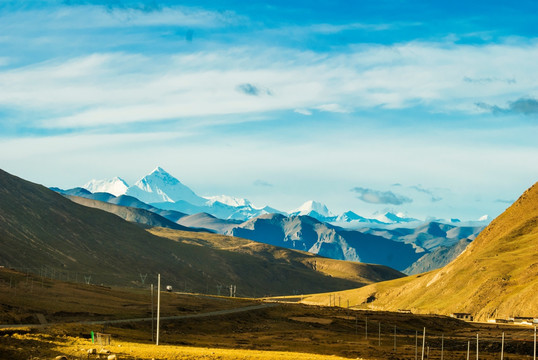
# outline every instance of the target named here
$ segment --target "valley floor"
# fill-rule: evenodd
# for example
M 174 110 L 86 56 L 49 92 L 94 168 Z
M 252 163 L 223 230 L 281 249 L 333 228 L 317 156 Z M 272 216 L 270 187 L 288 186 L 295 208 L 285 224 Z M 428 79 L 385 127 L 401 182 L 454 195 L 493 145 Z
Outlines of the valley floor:
M 337 308 L 308 306 L 291 304 L 282 304 L 274 307 L 225 315 L 176 320 L 169 320 L 161 322 L 160 345 L 156 347 L 151 339 L 151 322 L 130 322 L 118 324 L 88 325 L 77 323 L 60 324 L 31 329 L 19 328 L 0 329 L 0 359 L 50 359 L 63 354 L 69 359 L 96 359 L 97 355 L 88 357 L 87 351 L 93 348 L 99 351 L 105 349 L 117 355 L 117 359 L 219 359 L 223 360 L 240 359 L 334 359 L 350 358 L 355 359 L 414 359 L 422 355 L 422 330 L 426 327 L 426 338 L 424 350 L 424 359 L 440 359 L 442 347 L 444 359 L 465 359 L 468 345 L 472 359 L 476 356 L 476 334 L 479 334 L 480 359 L 500 359 L 502 333 L 505 333 L 504 359 L 532 359 L 533 345 L 533 329 L 529 327 L 503 326 L 475 323 L 467 323 L 444 317 L 380 312 L 366 312 Z M 91 342 L 90 331 L 111 334 L 111 344 L 104 346 Z
M 31 328 L 0 327 L 0 359 L 52 359 L 63 354 L 69 359 L 96 359 L 97 355 L 88 356 L 87 349 L 94 348 L 98 351 L 104 348 L 117 355 L 117 359 L 294 359 L 390 359 L 411 360 L 422 357 L 422 335 L 425 327 L 424 359 L 439 359 L 443 350 L 443 360 L 464 359 L 469 345 L 471 358 L 476 358 L 476 336 L 479 336 L 480 360 L 500 359 L 502 333 L 505 332 L 504 359 L 533 359 L 533 329 L 529 327 L 464 322 L 443 316 L 406 314 L 376 311 L 362 311 L 336 307 L 278 303 L 268 306 L 255 299 L 214 298 L 197 295 L 162 293 L 162 316 L 176 318 L 163 319 L 160 326 L 160 346 L 152 343 L 152 321 L 139 321 L 113 322 L 119 320 L 151 317 L 151 300 L 147 290 L 121 289 L 49 281 L 33 285 L 27 284 L 24 275 L 10 274 L 9 282 L 0 283 L 0 324 L 12 325 L 34 323 L 45 319 L 49 324 Z M 103 346 L 92 344 L 90 335 L 92 331 L 111 335 L 111 345 Z

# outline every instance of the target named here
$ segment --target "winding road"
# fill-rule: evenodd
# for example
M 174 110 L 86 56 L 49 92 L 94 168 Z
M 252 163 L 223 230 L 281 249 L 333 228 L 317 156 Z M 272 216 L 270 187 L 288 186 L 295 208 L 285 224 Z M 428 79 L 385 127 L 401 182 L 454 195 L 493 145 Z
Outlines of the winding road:
M 257 310 L 269 308 L 279 305 L 275 303 L 263 303 L 265 304 L 247 306 L 238 308 L 228 309 L 202 313 L 161 317 L 160 318 L 161 321 L 166 320 L 176 320 L 196 318 L 208 317 L 232 314 Z M 113 324 L 148 321 L 152 321 L 152 317 L 146 317 L 144 318 L 110 320 L 88 321 L 69 322 L 71 324 L 96 325 Z M 67 323 L 52 323 L 48 324 L 27 324 L 5 325 L 0 325 L 0 329 L 4 328 L 38 328 L 52 325 L 65 324 Z

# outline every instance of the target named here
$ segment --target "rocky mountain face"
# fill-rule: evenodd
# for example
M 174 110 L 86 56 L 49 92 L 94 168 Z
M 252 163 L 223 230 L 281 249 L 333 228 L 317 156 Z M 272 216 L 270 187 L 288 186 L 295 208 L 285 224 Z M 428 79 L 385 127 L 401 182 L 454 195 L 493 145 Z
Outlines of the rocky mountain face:
M 292 216 L 288 217 L 278 214 L 270 214 L 257 217 L 234 227 L 226 232 L 230 235 L 241 237 L 277 246 L 306 251 L 331 258 L 387 265 L 400 270 L 405 269 L 423 255 L 416 251 L 412 245 L 387 239 L 377 236 L 354 231 L 349 231 L 327 224 L 308 216 Z

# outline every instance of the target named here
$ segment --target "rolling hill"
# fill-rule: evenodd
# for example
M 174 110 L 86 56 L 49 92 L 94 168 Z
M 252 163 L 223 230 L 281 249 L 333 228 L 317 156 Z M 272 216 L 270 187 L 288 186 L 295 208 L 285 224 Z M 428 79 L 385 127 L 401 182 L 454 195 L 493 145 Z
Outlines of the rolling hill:
M 295 291 L 306 292 L 333 291 L 360 286 L 377 280 L 400 277 L 400 272 L 381 266 L 348 263 L 325 259 L 306 253 L 263 245 L 258 254 L 254 249 L 260 246 L 253 242 L 219 235 L 188 232 L 180 232 L 181 236 L 169 229 L 153 230 L 153 234 L 108 212 L 76 204 L 63 196 L 42 186 L 24 180 L 0 170 L 0 265 L 24 270 L 50 277 L 64 276 L 71 280 L 91 279 L 91 283 L 115 285 L 141 286 L 141 274 L 147 274 L 154 280 L 157 273 L 161 273 L 166 282 L 177 288 L 194 291 L 215 293 L 218 286 L 235 284 L 239 295 L 257 296 L 271 294 L 291 294 Z
M 473 314 L 479 320 L 495 317 L 505 318 L 513 316 L 538 316 L 538 233 L 538 182 L 530 188 L 511 206 L 491 223 L 466 249 L 462 254 L 449 264 L 442 268 L 428 273 L 371 285 L 360 289 L 342 292 L 341 297 L 349 299 L 355 306 L 386 310 L 409 309 L 414 312 L 448 314 L 455 312 L 467 312 Z M 325 299 L 319 296 L 314 296 L 304 300 L 309 303 L 324 303 Z

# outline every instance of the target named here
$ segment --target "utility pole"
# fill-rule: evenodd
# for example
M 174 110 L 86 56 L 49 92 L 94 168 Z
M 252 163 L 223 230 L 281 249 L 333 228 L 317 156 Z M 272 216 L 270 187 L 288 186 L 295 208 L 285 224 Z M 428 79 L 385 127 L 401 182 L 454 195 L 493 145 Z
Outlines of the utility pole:
M 444 348 L 444 334 L 442 334 L 441 349 L 441 360 L 443 360 Z
M 139 273 L 139 274 L 141 281 L 142 285 L 146 284 L 145 283 L 145 281 L 147 277 L 147 273 L 145 274 Z
M 476 339 L 477 343 L 476 352 L 476 359 L 478 360 L 479 358 L 479 334 L 477 333 Z
M 470 352 L 470 341 L 468 341 L 467 355 L 466 359 L 469 360 Z
M 378 333 L 378 346 L 382 345 L 381 344 L 380 336 L 381 332 L 381 322 L 379 322 L 378 325 L 379 330 Z
M 160 279 L 160 274 L 158 274 L 158 280 L 157 299 L 157 317 L 156 336 L 156 344 L 158 347 L 159 343 L 159 337 L 160 317 Z
M 155 285 L 151 284 L 151 310 L 152 318 L 151 322 L 152 328 L 152 342 L 155 341 L 154 336 L 155 333 L 154 328 L 154 286 Z
M 536 360 L 536 325 L 534 325 L 534 354 L 533 359 Z
M 423 338 L 422 351 L 421 360 L 424 360 L 424 356 L 425 344 L 426 328 L 424 326 Z
M 394 326 L 394 352 L 396 352 L 396 326 Z
M 418 330 L 416 330 L 415 343 L 415 360 L 418 360 Z
M 501 360 L 505 359 L 504 358 L 504 342 L 505 334 L 503 331 L 502 335 L 502 339 L 501 352 Z
M 534 331 L 534 345 L 533 360 L 536 360 L 537 346 L 536 347 L 537 339 L 537 328 L 535 324 Z

